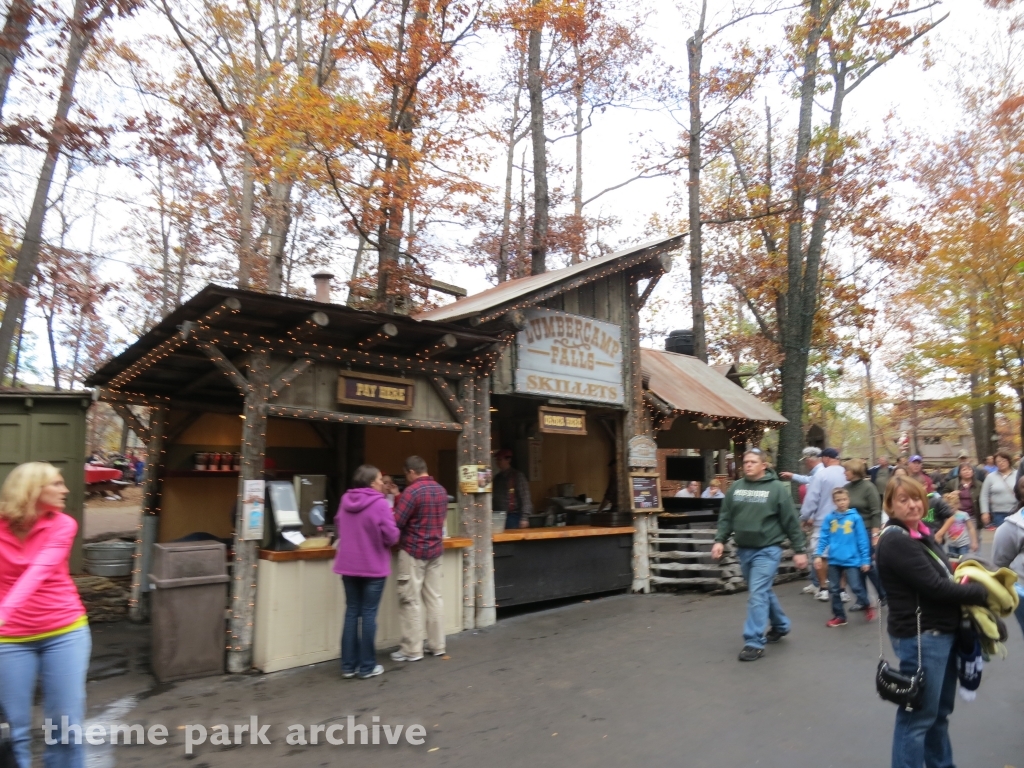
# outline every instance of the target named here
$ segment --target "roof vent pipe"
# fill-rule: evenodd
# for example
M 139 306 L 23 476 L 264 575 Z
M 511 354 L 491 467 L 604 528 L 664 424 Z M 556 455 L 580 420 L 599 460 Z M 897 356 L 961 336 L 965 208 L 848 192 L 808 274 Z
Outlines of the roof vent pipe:
M 323 303 L 331 303 L 331 282 L 334 276 L 330 273 L 322 272 L 313 275 L 315 286 L 315 301 Z
M 665 343 L 665 347 L 666 351 L 672 352 L 685 355 L 695 356 L 694 336 L 692 329 L 686 329 L 684 330 L 674 330 L 668 336 Z

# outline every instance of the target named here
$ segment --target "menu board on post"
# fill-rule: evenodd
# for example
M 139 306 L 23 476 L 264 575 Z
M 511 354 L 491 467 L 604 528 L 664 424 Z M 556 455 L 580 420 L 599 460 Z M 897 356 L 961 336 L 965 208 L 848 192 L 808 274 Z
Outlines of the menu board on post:
M 266 484 L 264 480 L 241 480 L 242 490 L 242 515 L 243 525 L 239 537 L 244 540 L 261 540 L 264 535 L 265 513 L 265 500 Z
M 633 512 L 664 512 L 660 490 L 660 474 L 653 472 L 629 472 L 631 508 Z
M 492 469 L 489 465 L 479 464 L 470 464 L 459 466 L 459 485 L 461 493 L 466 494 L 492 493 Z

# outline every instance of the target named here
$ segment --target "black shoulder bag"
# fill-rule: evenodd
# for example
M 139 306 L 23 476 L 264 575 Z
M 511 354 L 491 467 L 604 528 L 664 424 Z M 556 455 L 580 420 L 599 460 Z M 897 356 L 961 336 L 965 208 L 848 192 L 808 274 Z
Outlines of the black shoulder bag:
M 13 732 L 5 712 L 0 705 L 0 768 L 17 768 L 17 762 L 15 758 L 13 747 Z
M 922 666 L 922 654 L 921 613 L 919 597 L 916 610 L 918 660 L 916 673 L 908 676 L 891 667 L 885 659 L 882 623 L 882 609 L 878 610 L 878 617 L 880 652 L 876 675 L 876 690 L 881 698 L 903 708 L 907 711 L 914 711 L 921 708 L 924 689 L 924 672 Z M 896 528 L 906 535 L 904 530 L 896 526 L 885 529 Z

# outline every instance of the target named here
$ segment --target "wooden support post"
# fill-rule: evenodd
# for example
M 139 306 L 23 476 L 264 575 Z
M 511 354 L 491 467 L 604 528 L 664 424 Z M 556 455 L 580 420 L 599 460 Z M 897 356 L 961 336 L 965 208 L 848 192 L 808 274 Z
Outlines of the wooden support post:
M 250 383 L 237 369 L 230 361 L 224 353 L 213 344 L 205 341 L 197 340 L 196 344 L 202 350 L 218 369 L 222 371 L 236 387 L 240 393 L 247 396 L 251 389 Z
M 626 289 L 627 306 L 624 318 L 625 350 L 628 355 L 625 398 L 628 409 L 625 415 L 623 432 L 624 452 L 628 454 L 628 442 L 633 437 L 644 433 L 642 373 L 640 354 L 639 310 L 641 303 L 638 293 L 636 275 L 628 275 Z M 633 573 L 632 592 L 649 593 L 651 589 L 650 574 L 649 513 L 634 513 L 634 535 L 632 549 Z M 620 478 L 626 491 L 625 500 L 629 506 L 628 473 L 628 460 L 624 466 L 626 471 Z
M 477 533 L 479 541 L 475 557 L 476 583 L 476 628 L 482 628 L 494 625 L 496 620 L 495 592 L 493 558 L 492 519 L 492 495 L 488 493 L 474 495 L 474 512 L 477 517 Z M 490 377 L 485 375 L 476 379 L 476 408 L 475 441 L 477 448 L 477 463 L 490 465 L 491 422 L 490 405 Z
M 112 407 L 128 428 L 131 429 L 144 444 L 148 445 L 151 440 L 150 432 L 148 428 L 143 426 L 135 414 L 131 411 L 129 406 L 122 404 L 113 404 Z
M 473 540 L 473 544 L 463 550 L 463 630 L 475 629 L 476 614 L 475 609 L 475 559 L 478 543 L 476 537 L 476 524 L 474 516 L 473 496 L 462 492 L 460 487 L 457 497 L 464 535 Z M 476 411 L 474 403 L 475 393 L 475 382 L 473 378 L 467 377 L 460 380 L 459 393 L 463 414 L 463 429 L 458 438 L 458 466 L 476 463 L 475 429 Z
M 161 476 L 164 464 L 168 409 L 164 405 L 150 409 L 150 424 L 148 428 L 147 457 L 142 512 L 142 517 L 159 515 L 161 504 Z M 146 618 L 146 612 L 142 600 L 142 584 L 147 575 L 142 570 L 146 544 L 143 529 L 143 520 L 140 518 L 133 556 L 132 578 L 129 602 L 129 617 L 131 621 L 140 622 Z
M 263 479 L 267 423 L 267 402 L 270 390 L 270 354 L 265 350 L 261 350 L 250 356 L 249 392 L 245 397 L 243 434 L 238 498 L 236 504 L 236 520 L 234 542 L 233 578 L 230 587 L 227 668 L 230 673 L 239 674 L 249 670 L 252 662 L 252 653 L 257 559 L 259 542 L 239 539 L 240 534 L 245 530 L 242 502 L 244 481 Z

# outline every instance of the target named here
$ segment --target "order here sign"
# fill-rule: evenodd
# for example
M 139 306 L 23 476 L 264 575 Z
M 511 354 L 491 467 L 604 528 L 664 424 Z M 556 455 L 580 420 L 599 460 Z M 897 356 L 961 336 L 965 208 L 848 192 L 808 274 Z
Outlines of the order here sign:
M 624 404 L 622 373 L 623 352 L 620 326 L 590 318 L 547 309 L 532 308 L 524 311 L 525 325 L 517 335 L 516 353 L 515 391 L 560 398 L 618 404 Z

